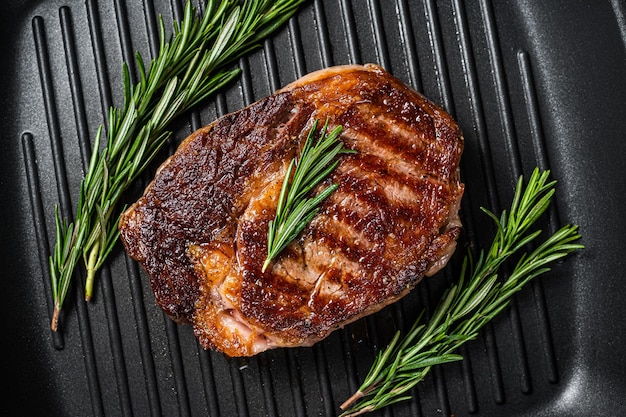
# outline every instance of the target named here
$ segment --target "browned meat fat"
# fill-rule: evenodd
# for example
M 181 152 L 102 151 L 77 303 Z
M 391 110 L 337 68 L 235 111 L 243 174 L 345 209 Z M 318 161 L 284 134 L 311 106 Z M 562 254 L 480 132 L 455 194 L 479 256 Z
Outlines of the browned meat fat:
M 376 65 L 334 67 L 312 73 L 248 107 L 224 116 L 190 135 L 160 168 L 142 197 L 123 214 L 120 223 L 121 238 L 129 254 L 141 264 L 147 273 L 158 304 L 177 321 L 190 322 L 202 347 L 217 349 L 231 356 L 249 356 L 270 348 L 310 345 L 353 320 L 376 311 L 406 294 L 424 276 L 435 272 L 445 264 L 454 249 L 460 226 L 457 214 L 463 189 L 457 170 L 463 147 L 463 135 L 451 116 Z M 344 145 L 359 152 L 341 157 L 339 166 L 326 181 L 339 184 L 338 189 L 322 204 L 320 212 L 264 273 L 260 270 L 267 254 L 267 227 L 275 212 L 279 192 L 288 163 L 297 155 L 315 119 L 329 122 L 329 129 L 342 124 Z

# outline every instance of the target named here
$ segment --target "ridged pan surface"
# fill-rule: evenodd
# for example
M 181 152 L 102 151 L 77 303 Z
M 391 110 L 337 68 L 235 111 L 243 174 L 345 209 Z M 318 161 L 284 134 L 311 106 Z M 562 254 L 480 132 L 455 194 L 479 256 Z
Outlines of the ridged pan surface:
M 88 304 L 82 301 L 80 280 L 71 288 L 59 335 L 50 331 L 51 298 L 47 260 L 54 243 L 54 206 L 66 214 L 75 211 L 80 183 L 94 136 L 110 105 L 122 105 L 122 61 L 132 62 L 136 50 L 151 58 L 158 47 L 157 15 L 162 14 L 165 22 L 182 18 L 183 1 L 119 0 L 31 0 L 4 4 L 0 13 L 0 107 L 1 258 L 2 375 L 0 415 L 189 416 L 331 416 L 339 414 L 339 405 L 357 389 L 378 351 L 386 346 L 396 329 L 407 330 L 424 307 L 429 313 L 446 287 L 457 279 L 463 252 L 489 244 L 494 229 L 479 207 L 484 206 L 496 212 L 508 207 L 518 175 L 529 175 L 535 166 L 550 170 L 558 183 L 555 203 L 541 226 L 552 231 L 569 222 L 580 225 L 585 248 L 516 295 L 510 307 L 460 350 L 466 360 L 438 367 L 412 392 L 412 399 L 373 414 L 383 416 L 571 416 L 626 415 L 626 357 L 623 353 L 626 286 L 623 279 L 626 227 L 623 212 L 626 205 L 626 131 L 626 3 L 619 0 L 599 1 L 309 0 L 289 22 L 256 50 L 239 61 L 241 77 L 174 124 L 175 136 L 159 163 L 192 131 L 269 94 L 309 72 L 334 65 L 375 62 L 452 113 L 465 133 L 465 148 L 461 168 L 466 190 L 460 214 L 465 226 L 457 254 L 445 270 L 425 280 L 402 301 L 370 317 L 354 322 L 313 347 L 272 350 L 248 359 L 232 359 L 200 348 L 189 326 L 176 326 L 156 305 L 146 276 L 118 245 L 97 279 L 94 299 Z M 126 196 L 132 203 L 148 182 L 156 166 Z

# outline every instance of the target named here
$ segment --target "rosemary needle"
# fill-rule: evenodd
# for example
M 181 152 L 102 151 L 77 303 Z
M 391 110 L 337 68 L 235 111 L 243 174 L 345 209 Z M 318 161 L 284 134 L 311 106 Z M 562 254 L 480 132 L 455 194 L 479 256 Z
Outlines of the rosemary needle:
M 385 350 L 379 353 L 359 390 L 342 405 L 344 417 L 364 414 L 410 398 L 408 391 L 423 379 L 434 365 L 461 360 L 461 356 L 454 353 L 460 345 L 477 337 L 480 329 L 508 305 L 511 297 L 532 279 L 548 271 L 549 264 L 584 246 L 573 242 L 581 238 L 577 226 L 571 225 L 564 226 L 529 253 L 523 253 L 519 258 L 511 274 L 502 281 L 498 279 L 498 269 L 505 262 L 540 236 L 541 230 L 529 232 L 529 229 L 546 210 L 554 193 L 554 181 L 548 181 L 549 171 L 541 172 L 535 168 L 525 188 L 521 176 L 517 184 L 513 201 L 509 212 L 504 211 L 500 217 L 485 209 L 481 209 L 496 223 L 497 231 L 488 252 L 481 252 L 477 262 L 473 264 L 471 256 L 467 255 L 462 266 L 460 281 L 445 292 L 429 323 L 422 323 L 420 315 L 407 335 L 400 339 L 399 331 Z
M 336 183 L 324 189 L 316 197 L 306 197 L 307 193 L 311 190 L 330 174 L 337 166 L 339 162 L 335 159 L 338 154 L 355 153 L 357 151 L 344 148 L 340 138 L 342 127 L 338 126 L 327 134 L 328 120 L 321 131 L 316 142 L 316 134 L 318 122 L 316 119 L 306 139 L 299 159 L 294 158 L 288 166 L 279 197 L 275 217 L 268 225 L 268 254 L 262 268 L 263 273 L 274 259 L 305 227 L 319 211 L 319 204 L 338 188 Z
M 50 261 L 50 269 L 53 292 L 54 306 L 51 328 L 57 330 L 60 311 L 76 268 L 82 257 L 86 270 L 85 299 L 91 299 L 95 274 L 110 253 L 118 237 L 117 223 L 121 209 L 117 206 L 122 194 L 147 166 L 171 135 L 167 128 L 171 120 L 203 100 L 238 75 L 239 69 L 229 67 L 234 61 L 254 48 L 267 36 L 292 16 L 303 0 L 267 0 L 225 1 L 208 0 L 203 17 L 197 17 L 189 0 L 185 7 L 183 21 L 174 23 L 174 34 L 167 43 L 164 24 L 160 18 L 160 46 L 158 55 L 147 68 L 142 57 L 138 52 L 136 58 L 140 82 L 131 84 L 128 66 L 123 66 L 124 105 L 122 109 L 110 108 L 105 133 L 102 125 L 96 133 L 94 148 L 87 172 L 81 184 L 78 204 L 74 222 L 63 219 L 55 211 L 56 242 Z

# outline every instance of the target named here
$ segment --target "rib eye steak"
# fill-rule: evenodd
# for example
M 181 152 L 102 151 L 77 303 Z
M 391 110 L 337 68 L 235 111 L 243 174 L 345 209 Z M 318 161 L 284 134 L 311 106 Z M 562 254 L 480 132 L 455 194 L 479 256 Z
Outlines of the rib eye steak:
M 375 64 L 362 66 L 340 66 L 314 72 L 245 108 L 222 117 L 187 137 L 173 155 L 162 165 L 141 198 L 123 214 L 119 227 L 126 250 L 147 271 L 157 304 L 178 322 L 190 322 L 201 345 L 234 356 L 249 356 L 270 348 L 310 345 L 326 337 L 330 332 L 403 297 L 425 275 L 433 274 L 446 263 L 454 249 L 461 225 L 457 214 L 463 191 L 458 168 L 463 146 L 462 132 L 450 115 Z M 343 125 L 342 142 L 358 153 L 341 156 L 339 165 L 322 185 L 338 184 L 338 189 L 321 204 L 319 213 L 263 273 L 262 268 L 267 252 L 267 225 L 274 216 L 281 187 L 289 162 L 298 154 L 314 120 L 329 121 L 328 129 Z

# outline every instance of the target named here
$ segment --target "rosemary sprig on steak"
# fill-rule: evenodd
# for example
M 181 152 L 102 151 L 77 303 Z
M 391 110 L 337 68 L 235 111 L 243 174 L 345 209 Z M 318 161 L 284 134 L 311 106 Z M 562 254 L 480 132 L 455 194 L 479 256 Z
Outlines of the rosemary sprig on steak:
M 123 66 L 124 105 L 122 109 L 110 108 L 105 134 L 101 126 L 98 130 L 88 170 L 82 183 L 75 219 L 71 222 L 56 215 L 56 245 L 50 260 L 50 267 L 54 301 L 54 311 L 51 326 L 53 330 L 57 330 L 59 314 L 76 268 L 82 257 L 87 270 L 85 289 L 87 301 L 91 298 L 95 273 L 103 264 L 118 238 L 117 224 L 120 212 L 118 203 L 123 193 L 145 168 L 172 134 L 166 129 L 171 120 L 201 101 L 238 75 L 239 69 L 230 67 L 234 61 L 257 46 L 259 42 L 290 18 L 303 0 L 277 0 L 218 1 L 208 0 L 203 17 L 198 18 L 189 0 L 186 5 L 182 22 L 174 24 L 174 34 L 167 43 L 163 20 L 160 19 L 160 44 L 159 53 L 146 70 L 143 58 L 137 53 L 136 58 L 140 81 L 132 85 L 128 67 Z M 102 138 L 105 142 L 103 149 L 98 150 Z
M 343 126 L 338 126 L 327 134 L 328 121 L 323 127 L 316 142 L 316 136 L 318 121 L 316 119 L 309 132 L 299 158 L 294 158 L 289 165 L 281 189 L 275 217 L 268 225 L 268 254 L 262 268 L 263 273 L 274 259 L 305 227 L 319 211 L 319 204 L 338 188 L 338 184 L 333 184 L 323 190 L 315 197 L 307 197 L 308 193 L 331 173 L 340 162 L 335 158 L 340 154 L 353 153 L 357 151 L 344 148 L 340 138 Z
M 359 390 L 340 407 L 345 411 L 342 416 L 354 416 L 376 410 L 397 402 L 409 399 L 408 391 L 423 379 L 434 365 L 461 360 L 461 356 L 454 353 L 460 345 L 477 337 L 479 330 L 509 304 L 510 298 L 532 279 L 550 270 L 549 264 L 584 246 L 573 242 L 581 238 L 576 225 L 564 226 L 529 253 L 523 253 L 519 258 L 511 274 L 503 280 L 499 279 L 498 272 L 502 264 L 525 248 L 541 234 L 540 229 L 529 233 L 529 229 L 546 210 L 554 193 L 554 181 L 548 181 L 549 171 L 540 172 L 536 168 L 524 189 L 522 177 L 518 181 L 513 201 L 509 212 L 504 211 L 499 218 L 488 210 L 481 208 L 496 223 L 497 231 L 488 252 L 481 252 L 478 261 L 474 263 L 470 254 L 466 256 L 462 267 L 460 281 L 444 294 L 431 319 L 423 323 L 421 314 L 408 334 L 401 339 L 399 331 L 385 350 L 379 353 Z

